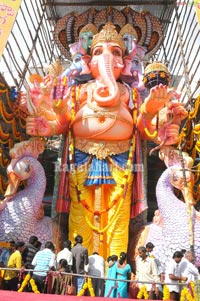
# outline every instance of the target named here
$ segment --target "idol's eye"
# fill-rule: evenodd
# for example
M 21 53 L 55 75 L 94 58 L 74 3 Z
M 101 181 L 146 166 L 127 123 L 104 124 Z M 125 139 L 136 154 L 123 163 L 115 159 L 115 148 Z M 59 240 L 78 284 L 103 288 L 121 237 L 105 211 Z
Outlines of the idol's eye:
M 102 53 L 102 48 L 96 48 L 93 53 L 93 55 L 101 55 Z
M 114 49 L 112 53 L 113 53 L 114 56 L 122 56 L 122 54 L 120 50 L 118 49 Z
M 134 64 L 137 65 L 139 64 L 139 61 L 135 60 L 133 60 Z

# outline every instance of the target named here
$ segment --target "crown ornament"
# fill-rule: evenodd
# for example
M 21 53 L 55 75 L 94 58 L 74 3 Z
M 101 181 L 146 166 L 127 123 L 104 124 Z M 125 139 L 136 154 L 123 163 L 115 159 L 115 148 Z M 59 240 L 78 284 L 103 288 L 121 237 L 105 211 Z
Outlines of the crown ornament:
M 94 35 L 98 33 L 98 31 L 95 25 L 91 23 L 88 23 L 88 24 L 81 28 L 81 29 L 79 33 L 79 37 L 80 37 L 82 33 L 87 32 L 92 32 Z
M 94 36 L 92 41 L 91 50 L 99 43 L 108 43 L 110 42 L 118 44 L 122 50 L 124 55 L 124 53 L 126 48 L 124 43 L 122 35 L 117 32 L 115 27 L 111 22 L 107 22 L 109 23 L 106 23 L 101 31 L 95 35 Z
M 165 85 L 169 85 L 171 78 L 170 79 L 170 74 L 165 64 L 164 64 L 160 62 L 154 62 L 150 64 L 145 68 L 143 80 L 145 87 L 148 87 L 146 88 L 150 89 L 156 85 L 162 84 Z
M 120 33 L 122 36 L 126 34 L 129 34 L 135 37 L 135 40 L 139 39 L 138 38 L 137 32 L 136 31 L 131 24 L 127 23 L 129 24 L 127 24 L 123 27 L 122 28 L 120 31 Z

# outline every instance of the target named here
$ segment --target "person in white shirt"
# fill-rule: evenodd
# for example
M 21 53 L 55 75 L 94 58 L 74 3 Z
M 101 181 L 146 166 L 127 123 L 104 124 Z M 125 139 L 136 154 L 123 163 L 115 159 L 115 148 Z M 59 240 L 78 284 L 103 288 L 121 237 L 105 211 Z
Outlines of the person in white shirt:
M 139 255 L 141 259 L 140 260 L 138 259 L 136 263 L 136 273 L 135 280 L 139 281 L 138 285 L 140 289 L 143 285 L 145 285 L 149 294 L 149 298 L 153 299 L 155 294 L 158 300 L 159 296 L 159 284 L 160 280 L 156 263 L 154 259 L 148 256 L 147 252 L 145 247 L 139 247 L 138 250 Z M 152 285 L 155 281 L 157 283 L 154 288 Z
M 181 262 L 183 257 L 183 253 L 180 251 L 176 251 L 173 255 L 172 259 L 168 264 L 166 268 L 165 278 L 165 282 L 167 285 L 169 289 L 170 293 L 170 300 L 180 301 L 180 291 L 181 287 L 177 283 L 182 281 L 186 281 L 187 279 L 187 277 L 183 276 L 184 266 Z
M 67 260 L 67 261 L 70 271 L 72 271 L 73 260 L 73 256 L 71 250 L 71 242 L 70 240 L 66 240 L 66 242 L 65 240 L 63 244 L 63 248 L 59 253 L 58 251 L 56 259 L 57 263 L 57 267 L 61 259 L 63 259 Z
M 154 258 L 155 261 L 157 266 L 159 277 L 160 275 L 160 281 L 163 282 L 164 282 L 164 271 L 160 261 L 158 258 L 156 258 L 153 252 L 154 247 L 155 247 L 153 243 L 152 242 L 148 242 L 146 245 L 147 254 L 150 258 Z
M 183 258 L 182 263 L 182 268 L 184 269 L 183 274 L 186 278 L 187 276 L 187 283 L 192 282 L 198 279 L 200 275 L 199 274 L 198 268 L 193 264 L 194 260 L 194 255 L 192 251 L 190 250 L 189 250 L 185 252 L 184 260 Z
M 99 278 L 92 278 L 93 290 L 94 288 L 95 296 L 99 297 L 102 296 L 103 296 L 104 290 L 104 282 L 105 266 L 105 262 L 103 257 L 101 256 L 96 252 L 95 252 L 88 258 L 89 260 L 89 264 L 88 275 L 92 276 L 101 277 Z

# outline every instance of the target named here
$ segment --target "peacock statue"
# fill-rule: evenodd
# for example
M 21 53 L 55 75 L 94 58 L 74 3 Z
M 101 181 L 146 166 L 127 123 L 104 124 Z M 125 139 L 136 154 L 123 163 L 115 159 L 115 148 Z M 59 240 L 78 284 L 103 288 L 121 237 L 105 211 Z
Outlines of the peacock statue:
M 170 261 L 175 251 L 183 249 L 187 250 L 191 249 L 194 250 L 195 258 L 195 265 L 200 267 L 200 223 L 199 212 L 195 210 L 195 205 L 196 203 L 193 196 L 194 178 L 192 171 L 193 160 L 188 154 L 183 152 L 181 156 L 179 151 L 174 149 L 173 147 L 163 147 L 160 151 L 160 158 L 165 162 L 167 169 L 163 172 L 158 181 L 156 187 L 156 193 L 158 209 L 155 211 L 153 221 L 151 224 L 145 226 L 137 243 L 136 249 L 136 253 L 138 246 L 144 245 L 148 242 L 151 242 L 155 245 L 154 252 L 155 257 L 159 259 L 164 270 L 168 261 Z M 181 190 L 183 196 L 183 200 L 178 198 L 175 193 L 174 188 Z
M 39 138 L 35 137 L 35 138 L 15 144 L 13 148 L 10 151 L 11 162 L 7 168 L 8 180 L 8 185 L 3 199 L 0 203 L 0 241 L 19 240 L 27 241 L 31 235 L 37 235 L 40 241 L 44 242 L 48 240 L 53 240 L 53 224 L 50 217 L 44 217 L 42 202 L 46 187 L 46 178 L 44 170 L 37 158 L 44 150 L 44 142 Z M 27 184 L 23 190 L 17 191 L 20 183 L 25 180 L 27 180 Z

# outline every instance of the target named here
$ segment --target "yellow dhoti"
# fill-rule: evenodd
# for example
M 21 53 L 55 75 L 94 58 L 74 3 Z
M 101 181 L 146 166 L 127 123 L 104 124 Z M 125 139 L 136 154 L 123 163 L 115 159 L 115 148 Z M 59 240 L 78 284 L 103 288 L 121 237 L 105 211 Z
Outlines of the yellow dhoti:
M 112 168 L 112 175 L 116 183 L 117 184 L 108 184 L 85 186 L 84 183 L 88 175 L 88 171 L 87 168 L 78 169 L 69 175 L 69 186 L 71 199 L 71 203 L 69 221 L 69 238 L 72 242 L 77 234 L 83 236 L 83 244 L 88 250 L 90 255 L 93 251 L 97 251 L 105 258 L 110 255 L 114 254 L 118 255 L 122 251 L 127 251 L 128 241 L 128 232 L 130 216 L 130 208 L 133 176 L 130 171 L 124 170 L 117 168 Z

